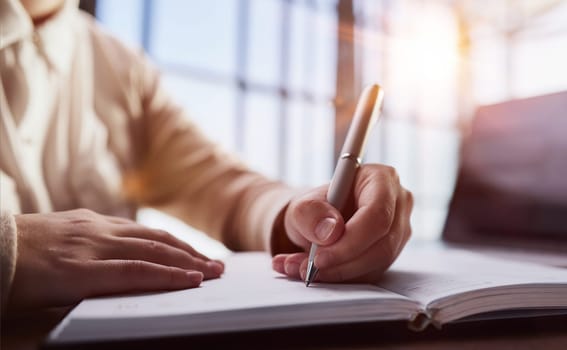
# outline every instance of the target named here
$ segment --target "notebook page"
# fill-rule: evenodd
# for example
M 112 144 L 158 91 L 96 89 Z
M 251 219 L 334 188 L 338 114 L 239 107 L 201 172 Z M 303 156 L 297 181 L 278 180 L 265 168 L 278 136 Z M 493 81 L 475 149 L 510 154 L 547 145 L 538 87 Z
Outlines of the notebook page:
M 378 285 L 384 288 L 420 301 L 423 305 L 427 305 L 436 300 L 453 295 L 491 287 L 542 284 L 540 285 L 556 284 L 567 286 L 567 269 L 563 269 L 528 263 L 524 263 L 496 258 L 455 248 L 443 247 L 414 247 L 410 246 L 401 255 L 392 267 L 384 276 Z
M 85 300 L 68 315 L 75 319 L 152 317 L 185 314 L 207 313 L 221 311 L 292 305 L 307 303 L 329 303 L 347 301 L 354 302 L 364 300 L 392 300 L 407 301 L 407 298 L 373 285 L 321 284 L 315 283 L 307 289 L 302 281 L 292 281 L 271 270 L 271 258 L 266 253 L 238 253 L 231 256 L 225 261 L 226 271 L 221 278 L 203 282 L 200 288 L 177 291 L 131 296 L 97 298 Z

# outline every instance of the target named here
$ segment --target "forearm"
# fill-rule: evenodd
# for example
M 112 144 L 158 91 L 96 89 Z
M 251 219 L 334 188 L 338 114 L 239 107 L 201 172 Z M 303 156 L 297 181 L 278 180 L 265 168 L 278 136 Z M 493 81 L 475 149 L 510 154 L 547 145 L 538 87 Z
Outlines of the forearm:
M 152 188 L 156 191 L 152 197 L 147 199 L 146 203 L 175 216 L 224 243 L 232 250 L 274 250 L 269 247 L 281 247 L 280 239 L 272 240 L 272 234 L 283 232 L 277 225 L 277 220 L 296 191 L 281 183 L 271 180 L 249 170 L 226 154 L 216 149 L 214 145 L 207 144 L 209 154 L 202 157 L 203 148 L 199 151 L 201 157 L 192 156 L 190 152 L 178 155 L 178 160 L 171 159 L 169 163 L 186 165 L 167 175 L 164 171 L 167 165 L 157 167 L 161 180 L 155 179 L 143 187 Z
M 230 248 L 236 250 L 269 250 L 271 237 L 274 230 L 274 224 L 278 216 L 296 191 L 281 183 L 267 179 L 261 175 L 251 171 L 238 160 L 203 135 L 178 105 L 171 100 L 161 87 L 159 76 L 145 61 L 141 59 L 141 83 L 143 116 L 140 120 L 146 138 L 137 152 L 140 162 L 132 173 L 126 175 L 125 188 L 128 196 L 137 204 L 155 207 L 174 215 L 194 227 L 225 243 Z M 215 111 L 212 104 L 211 111 Z

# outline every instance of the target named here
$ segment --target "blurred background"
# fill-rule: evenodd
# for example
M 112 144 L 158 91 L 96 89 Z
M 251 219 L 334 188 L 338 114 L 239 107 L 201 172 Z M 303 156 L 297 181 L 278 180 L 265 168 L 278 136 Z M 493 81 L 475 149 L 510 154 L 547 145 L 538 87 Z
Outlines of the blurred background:
M 520 98 L 567 90 L 567 0 L 161 0 L 81 1 L 109 31 L 132 46 L 143 49 L 162 71 L 164 82 L 169 91 L 208 135 L 229 150 L 237 153 L 254 169 L 297 186 L 317 185 L 329 181 L 335 162 L 359 94 L 366 84 L 377 82 L 385 88 L 385 104 L 382 118 L 372 135 L 364 161 L 385 163 L 397 167 L 403 185 L 413 191 L 416 201 L 413 217 L 414 239 L 431 240 L 439 238 L 455 182 L 461 134 L 478 106 Z M 165 227 L 174 232 L 191 232 L 180 223 L 154 211 L 145 209 L 140 212 L 140 220 L 148 225 Z M 196 247 L 216 257 L 226 253 L 223 247 L 194 233 L 187 233 Z

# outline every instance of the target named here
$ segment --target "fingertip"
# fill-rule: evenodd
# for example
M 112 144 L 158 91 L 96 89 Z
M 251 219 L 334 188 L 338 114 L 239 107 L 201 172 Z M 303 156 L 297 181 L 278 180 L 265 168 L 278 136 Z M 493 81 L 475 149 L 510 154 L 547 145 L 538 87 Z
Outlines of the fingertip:
M 329 245 L 335 242 L 339 239 L 342 234 L 344 230 L 344 223 L 341 217 L 328 216 L 321 219 L 315 228 L 315 236 L 319 241 L 315 243 L 322 245 Z
M 306 198 L 299 201 L 293 206 L 289 216 L 290 224 L 301 237 L 309 242 L 316 243 L 320 245 L 326 245 L 331 244 L 339 238 L 344 228 L 344 221 L 339 211 L 323 198 L 321 199 Z
M 204 274 L 202 272 L 198 271 L 188 271 L 185 273 L 187 280 L 188 286 L 191 287 L 195 287 L 200 285 L 204 278 Z
M 207 261 L 206 264 L 207 268 L 216 276 L 220 276 L 224 271 L 224 265 L 219 263 L 216 261 Z
M 274 256 L 272 259 L 272 268 L 277 272 L 283 274 L 285 274 L 284 264 L 286 256 L 285 254 L 281 254 Z
M 304 281 L 306 279 L 307 273 L 307 264 L 302 264 L 300 267 L 299 271 L 300 279 Z
M 284 266 L 285 274 L 292 278 L 298 278 L 300 271 L 300 267 L 299 263 L 292 261 L 290 262 L 286 262 Z
M 319 239 L 320 243 L 324 243 L 329 240 L 329 239 L 335 230 L 337 224 L 337 220 L 333 217 L 327 217 L 320 220 L 316 226 L 314 232 L 317 238 Z

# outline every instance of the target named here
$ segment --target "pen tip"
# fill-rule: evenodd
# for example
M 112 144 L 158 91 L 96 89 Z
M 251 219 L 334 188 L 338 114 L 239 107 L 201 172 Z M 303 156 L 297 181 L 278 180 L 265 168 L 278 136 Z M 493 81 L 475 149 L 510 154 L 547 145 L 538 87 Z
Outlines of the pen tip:
M 313 262 L 309 262 L 309 264 L 307 270 L 305 281 L 306 287 L 308 287 L 314 279 L 318 271 L 316 267 L 314 266 Z

